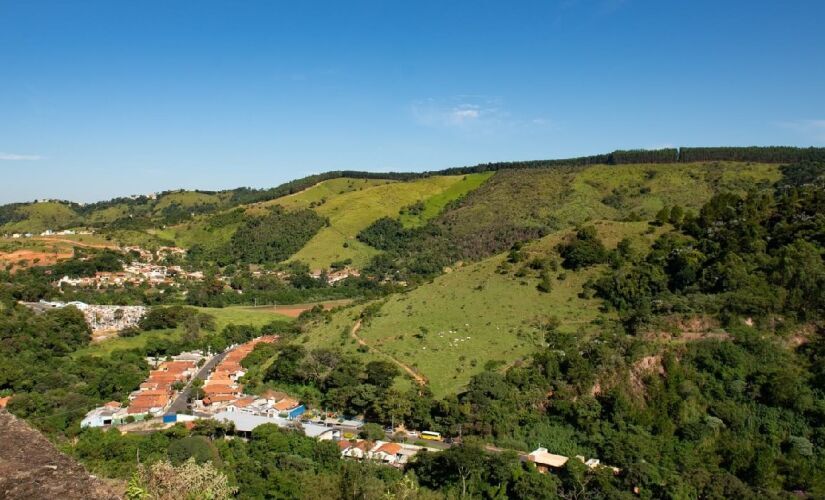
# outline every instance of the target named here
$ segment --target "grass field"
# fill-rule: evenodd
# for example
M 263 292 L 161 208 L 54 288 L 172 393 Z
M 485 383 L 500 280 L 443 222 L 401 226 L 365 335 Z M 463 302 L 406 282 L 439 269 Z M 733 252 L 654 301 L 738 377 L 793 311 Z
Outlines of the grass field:
M 578 223 L 587 220 L 624 218 L 634 212 L 643 218 L 651 219 L 665 205 L 677 205 L 696 210 L 715 193 L 728 190 L 744 192 L 750 187 L 769 184 L 779 179 L 780 173 L 777 165 L 767 164 L 723 163 L 716 163 L 638 165 L 600 165 L 588 167 L 573 177 L 562 205 L 552 211 L 552 217 L 568 223 Z M 607 202 L 612 194 L 613 202 Z
M 363 179 L 337 178 L 321 182 L 305 190 L 273 200 L 250 206 L 250 208 L 279 205 L 289 210 L 307 208 L 325 203 L 331 199 L 347 193 L 398 182 L 393 180 L 381 179 Z
M 556 272 L 555 277 L 565 275 L 564 280 L 554 279 L 552 291 L 548 294 L 537 291 L 538 279 L 534 272 L 524 277 L 516 277 L 513 273 L 499 274 L 497 270 L 506 257 L 499 255 L 480 262 L 459 268 L 407 293 L 392 296 L 383 304 L 379 315 L 363 326 L 358 334 L 368 345 L 378 351 L 364 354 L 366 360 L 383 358 L 382 354 L 393 358 L 414 369 L 426 378 L 435 395 L 440 396 L 455 392 L 465 385 L 471 376 L 481 371 L 489 363 L 504 366 L 528 356 L 544 340 L 538 326 L 541 320 L 554 315 L 561 320 L 560 332 L 592 331 L 598 327 L 591 322 L 601 315 L 598 300 L 579 298 L 583 284 L 602 270 L 597 267 L 579 272 Z M 338 347 L 350 352 L 357 352 L 358 345 L 349 334 L 363 306 L 355 306 L 338 312 L 329 323 L 319 325 L 308 333 L 305 342 L 308 347 Z M 642 222 L 621 222 L 597 221 L 596 227 L 605 244 L 612 248 L 624 237 L 638 238 L 640 244 L 649 245 L 657 234 L 646 234 L 649 224 Z M 527 247 L 527 251 L 546 254 L 571 232 L 563 231 L 544 238 Z
M 192 191 L 181 191 L 167 194 L 158 199 L 154 207 L 154 212 L 157 213 L 170 206 L 176 204 L 185 207 L 191 207 L 199 205 L 212 204 L 220 205 L 223 201 L 222 197 L 216 194 L 209 194 Z
M 534 271 L 521 278 L 496 272 L 506 255 L 500 254 L 457 269 L 407 293 L 389 297 L 379 315 L 363 326 L 358 335 L 373 349 L 366 357 L 390 356 L 426 376 L 436 396 L 456 391 L 487 364 L 510 364 L 530 354 L 541 339 L 537 323 L 542 318 L 558 316 L 562 332 L 591 331 L 599 327 L 592 322 L 600 316 L 600 301 L 578 297 L 584 283 L 601 272 L 598 267 L 578 272 L 555 272 L 552 291 L 548 294 L 537 291 L 538 278 Z M 580 223 L 593 222 L 606 245 L 613 248 L 624 237 L 632 237 L 640 248 L 647 248 L 664 227 L 648 234 L 649 223 L 622 221 L 636 217 L 650 220 L 662 206 L 677 204 L 695 211 L 715 193 L 724 190 L 744 191 L 756 185 L 767 185 L 779 178 L 778 167 L 772 164 L 708 164 L 598 166 L 499 172 L 471 193 L 464 204 L 438 217 L 453 234 L 472 242 L 476 235 L 494 233 L 500 228 L 528 227 L 550 223 L 559 230 L 526 246 L 527 251 L 546 255 Z M 337 346 L 356 353 L 358 345 L 348 333 L 363 306 L 356 306 L 337 313 L 332 320 L 309 331 L 306 342 L 309 346 Z
M 184 248 L 190 248 L 194 245 L 200 245 L 206 248 L 215 248 L 227 242 L 238 228 L 241 223 L 217 227 L 215 228 L 210 227 L 208 217 L 201 217 L 194 220 L 181 224 L 160 229 L 155 229 L 149 230 L 149 234 L 165 240 L 173 241 L 175 245 Z
M 457 182 L 440 193 L 426 199 L 423 212 L 417 215 L 405 214 L 399 218 L 404 227 L 415 227 L 423 225 L 425 222 L 435 217 L 451 202 L 464 196 L 479 187 L 492 176 L 495 172 L 484 172 L 486 173 L 471 174 L 465 175 L 460 182 Z
M 274 321 L 288 322 L 292 320 L 279 313 L 266 309 L 255 309 L 247 307 L 228 307 L 224 308 L 195 308 L 202 312 L 212 315 L 216 318 L 217 332 L 229 324 L 248 325 L 259 327 Z M 144 346 L 150 338 L 179 338 L 183 333 L 183 328 L 174 329 L 145 332 L 135 337 L 122 338 L 116 337 L 93 344 L 84 349 L 79 350 L 73 355 L 78 356 L 87 354 L 95 356 L 105 356 L 118 349 L 130 349 Z
M 314 269 L 327 268 L 333 262 L 351 258 L 356 267 L 365 265 L 371 256 L 377 254 L 376 250 L 356 240 L 356 234 L 379 218 L 384 216 L 397 217 L 402 208 L 418 201 L 426 202 L 429 198 L 440 195 L 457 184 L 465 183 L 464 176 L 436 176 L 405 182 L 386 182 L 361 189 L 353 190 L 328 198 L 326 202 L 315 208 L 316 212 L 330 220 L 330 226 L 324 228 L 317 234 L 297 253 L 290 259 L 306 262 Z M 289 197 L 275 200 L 276 203 L 286 203 L 290 208 L 308 204 L 308 199 L 318 197 L 313 192 L 314 188 Z
M 106 223 L 110 223 L 116 220 L 127 216 L 130 212 L 128 205 L 121 203 L 105 208 L 96 210 L 90 213 L 86 218 L 87 222 L 94 224 Z
M 26 232 L 39 233 L 48 229 L 54 229 L 60 227 L 67 227 L 80 223 L 81 218 L 71 207 L 66 204 L 57 202 L 41 202 L 23 206 L 18 209 L 18 213 L 25 214 L 26 219 L 18 222 L 10 223 L 4 225 L 0 228 L 0 232 Z

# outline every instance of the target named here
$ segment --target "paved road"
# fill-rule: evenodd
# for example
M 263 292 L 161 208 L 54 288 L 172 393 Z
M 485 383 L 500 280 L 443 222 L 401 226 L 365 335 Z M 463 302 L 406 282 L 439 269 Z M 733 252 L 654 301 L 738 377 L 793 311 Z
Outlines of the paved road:
M 208 362 L 206 362 L 179 394 L 175 400 L 172 403 L 167 411 L 170 413 L 184 413 L 188 408 L 188 398 L 192 388 L 192 382 L 196 379 L 205 380 L 209 374 L 219 362 L 223 359 L 227 352 L 226 351 L 212 357 Z

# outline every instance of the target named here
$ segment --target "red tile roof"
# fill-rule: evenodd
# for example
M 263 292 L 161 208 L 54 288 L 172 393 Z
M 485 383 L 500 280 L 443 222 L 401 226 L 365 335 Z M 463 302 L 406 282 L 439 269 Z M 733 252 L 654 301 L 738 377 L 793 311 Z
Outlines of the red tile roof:
M 376 452 L 382 452 L 389 455 L 396 455 L 402 450 L 402 446 L 396 443 L 385 443 L 376 450 Z

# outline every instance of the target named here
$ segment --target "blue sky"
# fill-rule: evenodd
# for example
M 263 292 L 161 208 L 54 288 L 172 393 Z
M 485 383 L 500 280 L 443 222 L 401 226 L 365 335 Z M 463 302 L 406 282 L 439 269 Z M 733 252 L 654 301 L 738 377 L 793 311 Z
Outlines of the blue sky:
M 46 197 L 88 201 L 175 188 L 221 189 L 240 186 L 269 187 L 294 178 L 331 169 L 388 170 L 428 170 L 493 161 L 568 157 L 631 148 L 690 145 L 825 145 L 825 2 L 820 0 L 768 1 L 652 1 L 631 0 L 286 2 L 268 1 L 81 1 L 0 0 L 0 203 Z

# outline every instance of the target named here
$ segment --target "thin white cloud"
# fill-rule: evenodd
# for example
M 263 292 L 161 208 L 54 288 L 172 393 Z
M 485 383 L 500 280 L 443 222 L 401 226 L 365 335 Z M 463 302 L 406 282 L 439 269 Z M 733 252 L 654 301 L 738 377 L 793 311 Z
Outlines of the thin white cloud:
M 469 99 L 467 95 L 441 100 L 430 98 L 416 101 L 410 106 L 414 118 L 419 124 L 434 127 L 460 127 L 464 128 L 480 124 L 493 122 L 501 118 L 501 113 L 493 100 L 486 98 Z
M 461 95 L 450 98 L 441 99 L 430 98 L 418 100 L 412 103 L 411 112 L 414 120 L 421 125 L 434 128 L 449 128 L 471 132 L 498 132 L 510 129 L 541 128 L 552 125 L 551 121 L 542 117 L 535 117 L 525 118 L 515 117 L 505 109 L 499 98 L 485 96 Z
M 825 119 L 807 119 L 779 123 L 780 127 L 795 131 L 804 136 L 809 140 L 812 140 L 818 143 L 825 143 Z
M 0 152 L 0 161 L 33 161 L 42 160 L 44 157 L 37 155 L 29 155 L 6 153 Z

